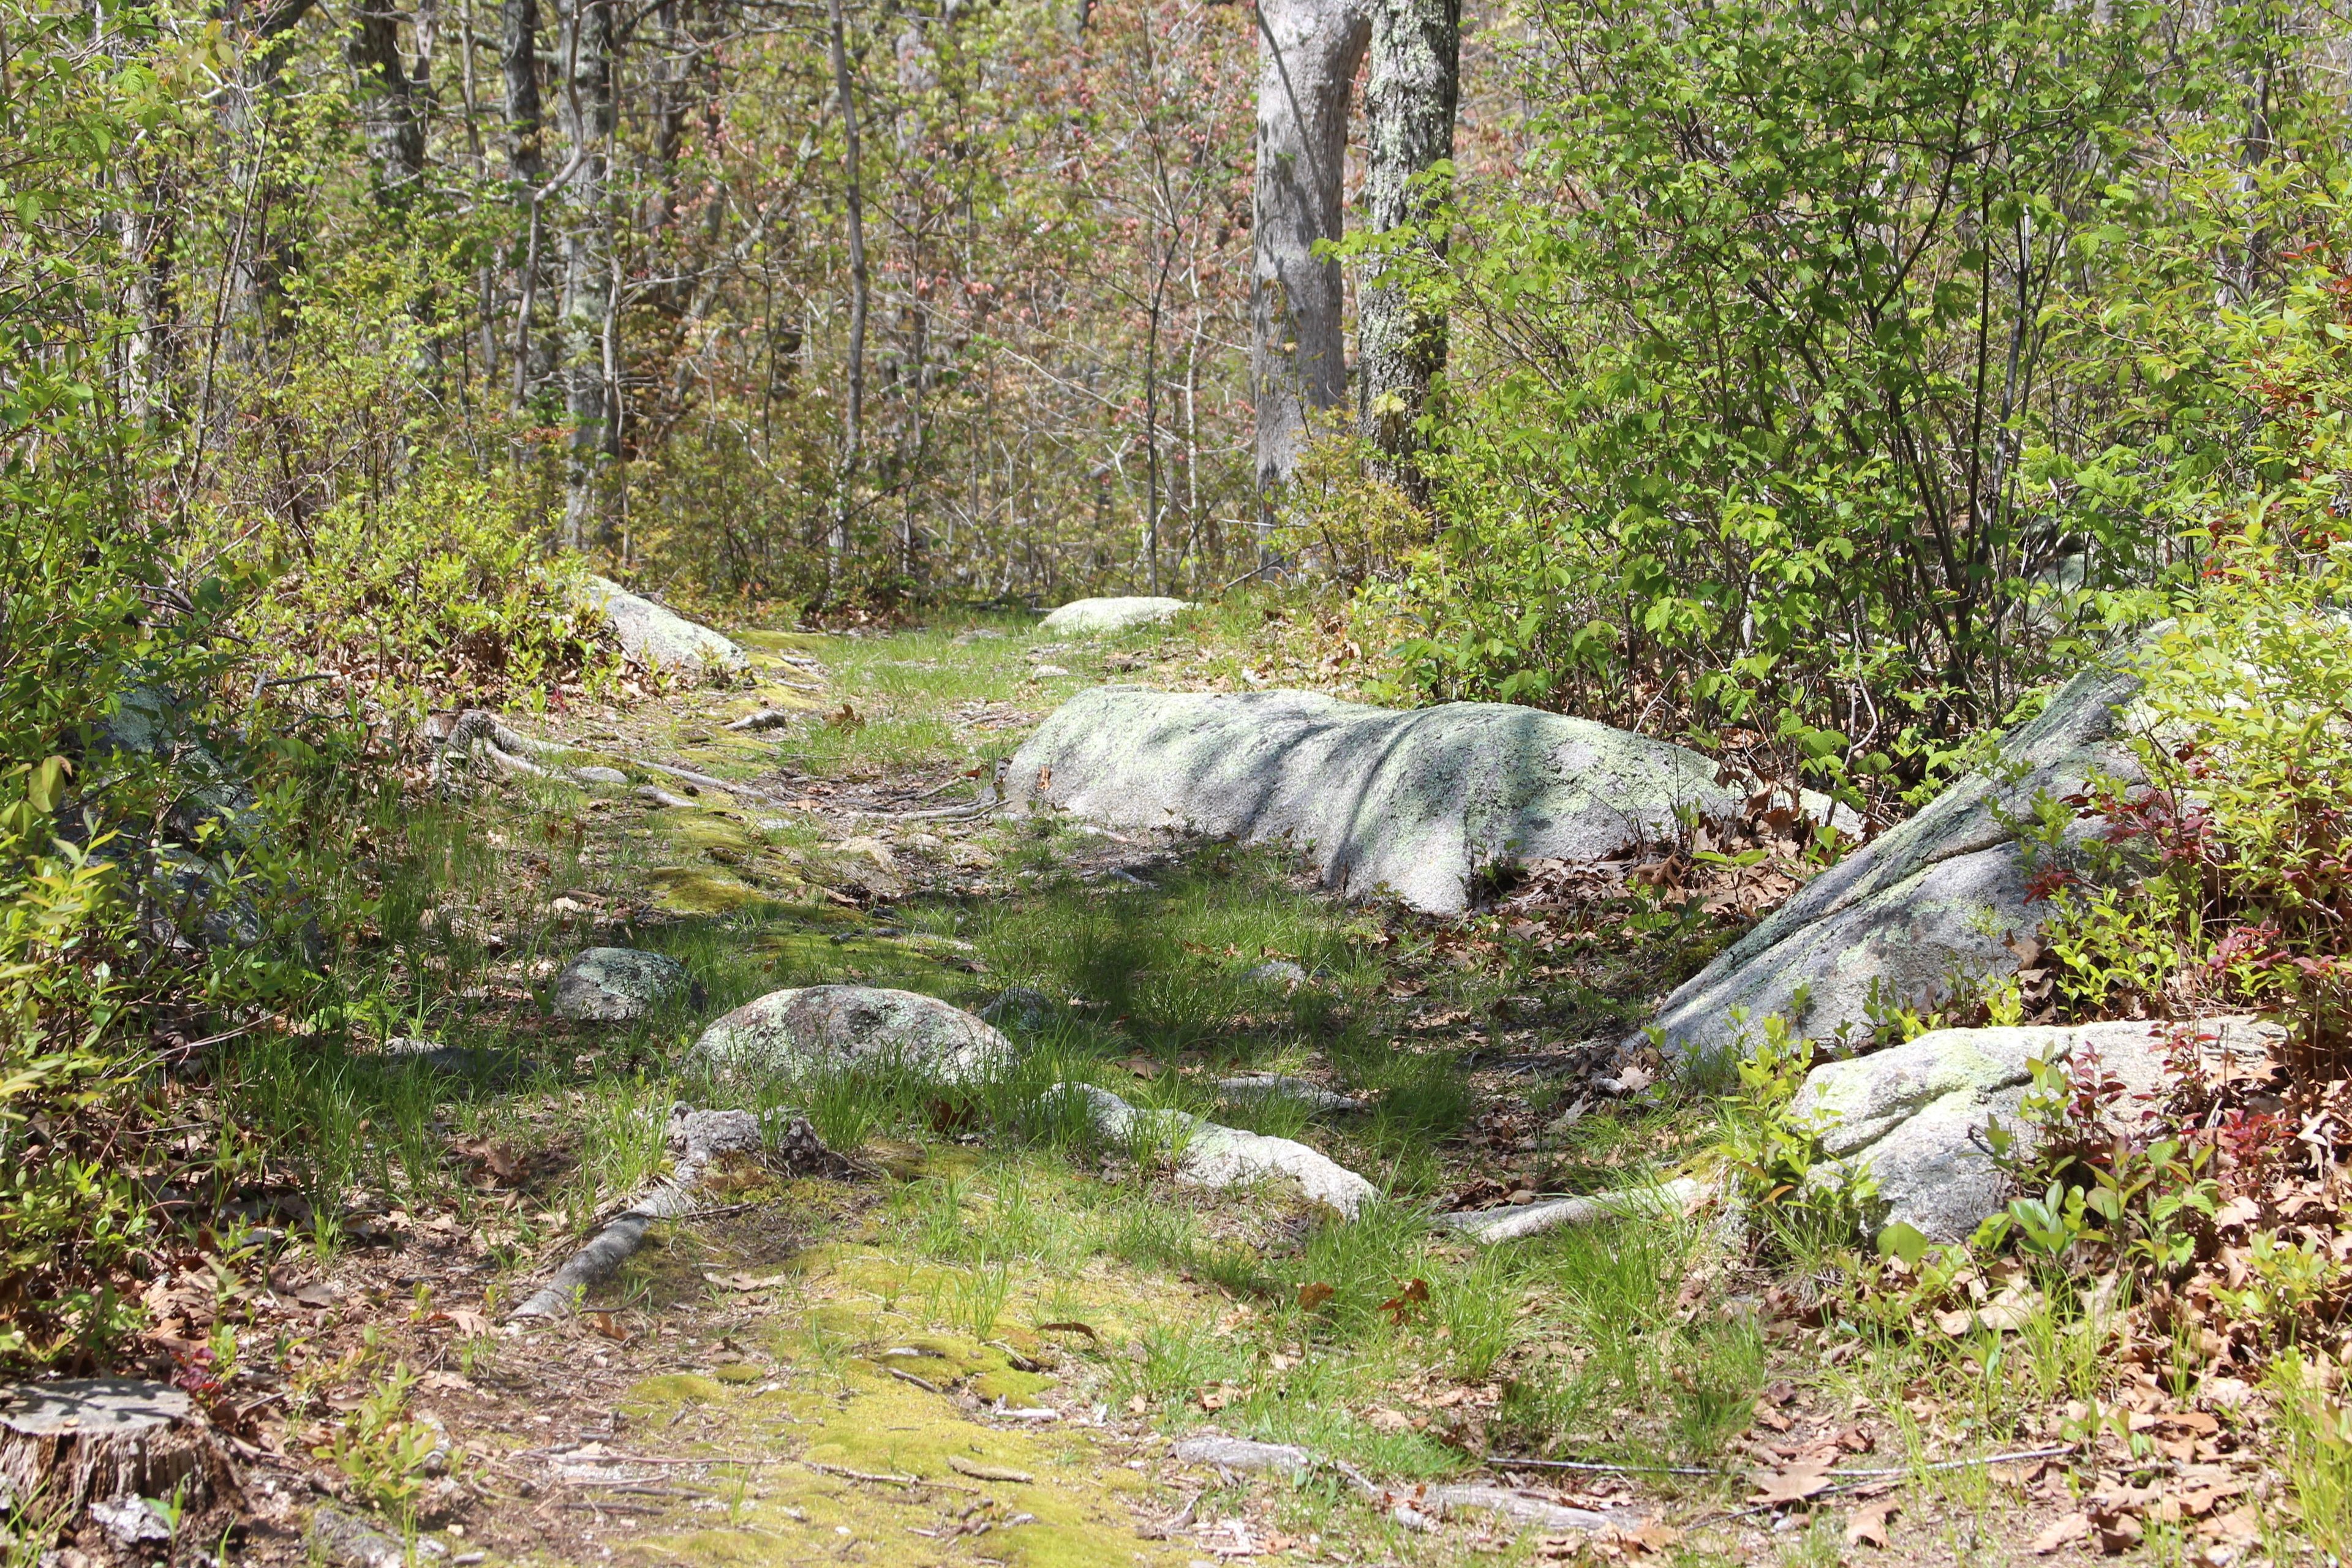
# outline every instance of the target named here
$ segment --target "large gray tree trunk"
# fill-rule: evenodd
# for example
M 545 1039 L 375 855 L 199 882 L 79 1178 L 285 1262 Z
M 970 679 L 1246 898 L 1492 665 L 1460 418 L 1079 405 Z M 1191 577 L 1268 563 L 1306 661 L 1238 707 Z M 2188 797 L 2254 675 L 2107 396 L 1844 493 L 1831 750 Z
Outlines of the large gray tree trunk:
M 355 76 L 357 100 L 369 154 L 377 170 L 379 202 L 395 209 L 405 205 L 419 186 L 425 153 L 424 132 L 399 50 L 399 14 L 387 0 L 370 0 L 355 8 L 345 45 L 347 60 Z
M 1338 263 L 1313 256 L 1315 241 L 1341 237 L 1341 188 L 1350 86 L 1372 32 L 1364 0 L 1266 0 L 1259 11 L 1266 47 L 1258 95 L 1254 236 L 1252 386 L 1257 421 L 1257 478 L 1262 491 L 1286 482 L 1304 444 L 1310 414 L 1339 408 L 1346 398 L 1342 275 Z
M 1438 193 L 1412 182 L 1452 155 L 1459 88 L 1460 0 L 1372 0 L 1371 64 L 1366 94 L 1369 139 L 1368 219 L 1376 235 L 1427 221 L 1438 205 Z M 1448 352 L 1444 312 L 1417 307 L 1402 283 L 1382 280 L 1376 273 L 1360 293 L 1359 310 L 1361 432 L 1377 453 L 1375 470 L 1421 501 L 1426 499 L 1426 482 L 1413 460 L 1421 441 L 1416 427 Z M 1412 243 L 1444 250 L 1444 236 L 1432 234 Z
M 607 326 L 614 302 L 608 240 L 607 159 L 614 121 L 610 0 L 569 0 L 562 9 L 561 51 L 567 77 L 560 117 L 573 151 L 564 242 L 563 353 L 566 403 L 572 428 L 566 468 L 565 543 L 575 551 L 589 544 L 612 416 L 606 360 Z

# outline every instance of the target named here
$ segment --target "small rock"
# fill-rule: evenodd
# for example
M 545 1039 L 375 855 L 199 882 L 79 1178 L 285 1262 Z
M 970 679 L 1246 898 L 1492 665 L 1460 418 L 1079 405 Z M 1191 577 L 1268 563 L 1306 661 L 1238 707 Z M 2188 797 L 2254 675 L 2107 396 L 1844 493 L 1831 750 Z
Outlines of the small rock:
M 1080 1101 L 1097 1135 L 1111 1142 L 1151 1141 L 1179 1154 L 1177 1178 L 1211 1188 L 1223 1188 L 1280 1176 L 1295 1183 L 1306 1196 L 1352 1220 L 1379 1193 L 1370 1182 L 1304 1143 L 1234 1129 L 1174 1110 L 1137 1110 L 1113 1092 L 1092 1084 L 1065 1082 L 1040 1099 L 1041 1106 L 1073 1098 Z
M 1115 596 L 1080 599 L 1066 605 L 1049 613 L 1040 624 L 1040 630 L 1083 634 L 1108 632 L 1170 620 L 1191 605 L 1187 601 L 1163 596 Z
M 1338 1091 L 1305 1079 L 1283 1074 L 1259 1073 L 1220 1079 L 1215 1086 L 1221 1095 L 1230 1100 L 1277 1099 L 1298 1102 L 1316 1113 L 1351 1113 L 1370 1110 L 1370 1102 L 1359 1097 Z
M 408 1568 L 408 1554 L 401 1541 L 357 1515 L 329 1506 L 322 1506 L 314 1511 L 305 1542 L 315 1558 L 346 1568 Z M 447 1548 L 428 1538 L 418 1538 L 415 1552 L 419 1558 L 444 1556 Z
M 572 960 L 556 978 L 554 1016 L 573 1021 L 629 1022 L 684 999 L 698 1004 L 703 993 L 680 963 L 665 955 L 625 948 L 601 947 L 586 950 Z
M 1258 984 L 1279 985 L 1287 993 L 1294 992 L 1308 982 L 1308 973 L 1298 963 L 1286 960 L 1276 960 L 1261 963 L 1245 972 L 1242 977 L 1245 982 Z
M 1033 673 L 1036 679 L 1045 679 L 1068 677 L 1071 672 L 1066 668 L 1056 665 L 1047 664 L 1041 664 L 1034 667 Z
M 171 1522 L 151 1500 L 128 1494 L 109 1501 L 93 1503 L 88 1511 L 116 1546 L 128 1550 L 148 1542 L 169 1542 L 174 1534 Z
M 982 1076 L 1013 1059 L 1012 1043 L 982 1019 L 936 998 L 903 990 L 844 984 L 828 984 L 774 992 L 727 1015 L 710 1026 L 689 1050 L 689 1058 L 727 1075 L 762 1078 L 843 1068 L 901 1068 L 940 1082 L 961 1082 Z
M 628 784 L 627 775 L 619 770 L 601 765 L 585 765 L 570 770 L 570 777 L 576 782 L 591 787 L 617 789 L 625 788 Z

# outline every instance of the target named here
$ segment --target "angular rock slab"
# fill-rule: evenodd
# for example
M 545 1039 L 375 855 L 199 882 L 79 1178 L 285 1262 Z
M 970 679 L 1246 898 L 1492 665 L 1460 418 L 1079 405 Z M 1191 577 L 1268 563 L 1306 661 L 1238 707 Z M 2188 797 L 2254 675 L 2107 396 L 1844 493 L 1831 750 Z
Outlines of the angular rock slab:
M 901 990 L 845 984 L 827 984 L 772 992 L 723 1016 L 709 1026 L 690 1049 L 688 1058 L 723 1075 L 751 1077 L 795 1076 L 814 1071 L 898 1068 L 947 1084 L 982 1078 L 1013 1059 L 1014 1047 L 1005 1037 L 975 1016 L 930 996 Z
M 1739 1048 L 1741 1032 L 1769 1014 L 1786 1016 L 1803 1037 L 1867 1037 L 1873 984 L 1885 1001 L 1907 1006 L 1945 994 L 1956 975 L 2005 977 L 2020 966 L 2008 942 L 2034 935 L 2047 905 L 2029 897 L 2025 853 L 2011 823 L 2031 818 L 2036 795 L 2062 797 L 2079 792 L 2095 771 L 2135 779 L 2137 764 L 2117 739 L 2121 710 L 2138 690 L 2139 677 L 2129 670 L 2092 670 L 2061 688 L 2040 717 L 2008 732 L 2000 741 L 2000 766 L 1960 779 L 1918 814 L 1820 875 L 1669 996 L 1656 1021 L 1670 1051 L 1707 1055 Z M 2070 850 L 2095 827 L 2079 821 L 2068 829 Z M 1746 1024 L 1734 1022 L 1733 1009 L 1745 1009 Z
M 633 593 L 603 577 L 591 575 L 583 580 L 578 595 L 582 602 L 603 612 L 613 626 L 626 657 L 656 668 L 692 671 L 716 668 L 732 671 L 745 667 L 747 656 L 740 647 L 718 632 L 687 619 L 654 601 Z
M 1984 1128 L 1993 1120 L 2020 1131 L 2021 1108 L 2037 1060 L 2077 1066 L 2095 1055 L 2101 1073 L 2124 1084 L 2119 1131 L 2130 1131 L 2143 1105 L 2165 1091 L 2177 1037 L 2205 1058 L 2259 1057 L 2284 1037 L 2280 1027 L 2242 1018 L 2223 1018 L 2186 1025 L 2130 1021 L 2074 1026 L 1938 1030 L 1871 1056 L 1824 1064 L 1812 1069 L 1789 1108 L 1789 1115 L 1822 1130 L 1822 1147 L 1833 1159 L 1815 1168 L 1815 1181 L 1834 1182 L 1852 1171 L 1867 1172 L 1888 1209 L 1885 1224 L 1907 1223 L 1933 1241 L 1959 1242 L 2005 1205 L 2012 1188 L 1988 1152 Z
M 1058 1097 L 1075 1097 L 1081 1102 L 1097 1135 L 1115 1142 L 1148 1137 L 1181 1150 L 1177 1179 L 1215 1190 L 1276 1176 L 1294 1182 L 1309 1200 L 1321 1204 L 1351 1219 L 1379 1194 L 1371 1183 L 1306 1144 L 1227 1127 L 1177 1110 L 1138 1110 L 1111 1091 L 1091 1084 L 1066 1083 L 1048 1092 L 1047 1104 Z
M 1364 898 L 1386 889 L 1414 909 L 1449 914 L 1465 910 L 1481 872 L 1532 859 L 1601 860 L 1675 834 L 1677 811 L 1727 816 L 1738 797 L 1716 781 L 1716 763 L 1698 753 L 1588 721 L 1508 704 L 1455 703 L 1412 711 L 1384 710 L 1294 690 L 1222 695 L 1108 687 L 1087 691 L 1058 709 L 1017 752 L 1008 772 L 1007 800 L 1016 807 L 1053 806 L 1108 828 L 1166 829 L 1245 842 L 1287 841 L 1307 852 L 1327 887 Z
M 552 1010 L 557 1017 L 579 1021 L 629 1022 L 682 1000 L 698 999 L 699 989 L 681 963 L 665 955 L 627 948 L 598 947 L 581 952 L 557 976 Z
M 1116 596 L 1087 598 L 1071 602 L 1049 613 L 1040 623 L 1040 629 L 1066 633 L 1103 633 L 1168 621 L 1192 605 L 1187 601 L 1165 596 Z

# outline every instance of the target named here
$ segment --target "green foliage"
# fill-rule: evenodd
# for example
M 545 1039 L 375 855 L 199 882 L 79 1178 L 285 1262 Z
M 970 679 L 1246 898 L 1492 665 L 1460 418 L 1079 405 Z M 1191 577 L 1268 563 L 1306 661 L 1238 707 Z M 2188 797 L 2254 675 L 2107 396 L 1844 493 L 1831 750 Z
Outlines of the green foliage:
M 1738 1096 L 1721 1111 L 1720 1152 L 1736 1177 L 1745 1211 L 1759 1229 L 1766 1247 L 1786 1256 L 1805 1257 L 1846 1245 L 1862 1232 L 1876 1193 L 1866 1173 L 1845 1172 L 1831 1181 L 1815 1174 L 1818 1169 L 1840 1170 L 1822 1149 L 1827 1125 L 1791 1114 L 1789 1105 L 1813 1064 L 1812 1042 L 1798 1036 L 1784 1016 L 1764 1016 L 1758 1030 L 1742 1034 L 1748 1053 L 1738 1060 Z
M 2278 16 L 2253 7 L 2200 32 L 2155 5 L 2116 6 L 2096 24 L 2055 0 L 1954 0 L 1851 6 L 1765 0 L 1692 11 L 1646 0 L 1539 8 L 1540 45 L 1521 57 L 1534 144 L 1524 180 L 1464 189 L 1451 266 L 1423 261 L 1417 287 L 1472 328 L 1433 468 L 1441 536 L 1400 582 L 1373 591 L 1422 627 L 1402 650 L 1408 685 L 1429 695 L 1526 700 L 1630 722 L 1642 716 L 1764 750 L 1829 782 L 1890 793 L 1924 778 L 1964 730 L 1994 719 L 2069 653 L 2072 633 L 2178 570 L 2181 488 L 2247 475 L 2245 384 L 2231 382 L 2211 277 L 2215 246 L 2242 245 L 2241 300 L 2276 279 L 2258 264 L 2278 236 L 2324 232 L 2334 98 L 2314 93 L 2279 124 L 2252 180 L 2229 124 L 2244 68 L 2305 69 Z

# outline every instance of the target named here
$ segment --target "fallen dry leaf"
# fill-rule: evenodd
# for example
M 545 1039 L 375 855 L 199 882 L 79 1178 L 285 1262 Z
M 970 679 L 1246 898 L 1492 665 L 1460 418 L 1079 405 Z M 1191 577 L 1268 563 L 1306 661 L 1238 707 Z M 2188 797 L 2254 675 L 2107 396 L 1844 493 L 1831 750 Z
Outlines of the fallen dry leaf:
M 1314 1310 L 1329 1301 L 1336 1294 L 1336 1289 L 1328 1283 L 1316 1281 L 1299 1285 L 1297 1293 L 1297 1305 L 1304 1310 Z
M 1759 1489 L 1748 1501 L 1756 1504 L 1774 1504 L 1803 1501 L 1823 1491 L 1832 1483 L 1827 1461 L 1808 1459 L 1792 1463 L 1777 1471 L 1753 1473 L 1750 1478 Z
M 1888 1543 L 1888 1523 L 1899 1508 L 1896 1500 L 1890 1498 L 1864 1503 L 1853 1510 L 1847 1521 L 1845 1538 L 1849 1544 L 1885 1548 Z
M 2088 1538 L 2092 1528 L 2088 1517 L 2081 1511 L 2075 1511 L 2063 1516 L 2043 1530 L 2034 1540 L 2032 1549 L 2036 1554 L 2048 1555 L 2056 1552 L 2068 1543 Z

